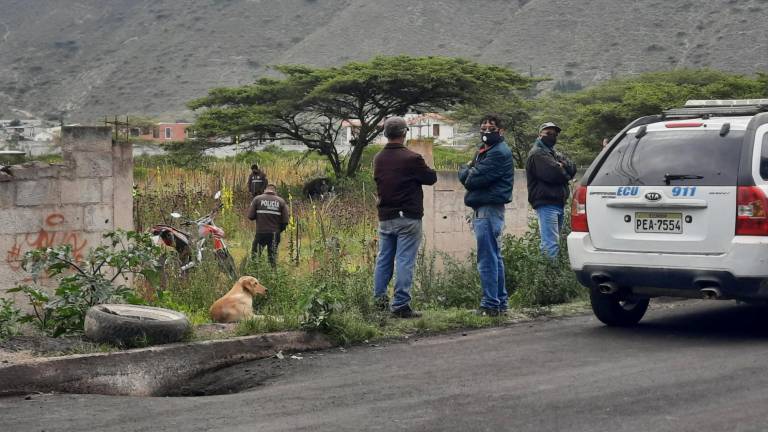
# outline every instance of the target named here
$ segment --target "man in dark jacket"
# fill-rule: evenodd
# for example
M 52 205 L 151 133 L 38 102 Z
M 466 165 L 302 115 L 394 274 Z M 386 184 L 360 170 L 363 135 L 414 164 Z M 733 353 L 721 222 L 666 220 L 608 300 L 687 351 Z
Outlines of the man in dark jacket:
M 482 143 L 473 160 L 459 170 L 459 179 L 466 189 L 464 203 L 473 209 L 472 224 L 477 243 L 477 263 L 483 294 L 477 314 L 485 316 L 497 316 L 507 311 L 508 294 L 505 286 L 504 265 L 500 250 L 500 239 L 504 230 L 505 216 L 505 204 L 511 201 L 514 177 L 514 166 L 512 153 L 503 137 L 504 131 L 502 121 L 497 115 L 488 114 L 481 121 L 480 132 Z
M 564 207 L 569 195 L 569 182 L 576 174 L 576 165 L 560 154 L 555 152 L 554 147 L 561 129 L 555 124 L 550 121 L 539 126 L 539 135 L 528 155 L 526 166 L 528 201 L 537 213 L 541 238 L 540 248 L 545 255 L 554 260 L 559 254 L 559 236 L 563 221 Z
M 252 198 L 254 198 L 259 195 L 263 194 L 268 182 L 266 174 L 260 170 L 257 164 L 253 164 L 251 167 L 252 171 L 248 178 L 248 189 L 250 193 Z
M 389 117 L 384 124 L 384 134 L 388 141 L 387 145 L 374 157 L 374 176 L 378 194 L 379 246 L 374 275 L 374 296 L 378 307 L 385 310 L 389 306 L 393 316 L 403 318 L 414 318 L 421 315 L 410 307 L 410 293 L 413 276 L 413 270 L 422 235 L 423 199 L 422 185 L 432 185 L 437 181 L 436 172 L 427 165 L 422 157 L 404 146 L 405 138 L 408 130 L 405 120 L 400 117 Z M 393 270 L 396 275 L 393 300 L 390 307 L 387 295 L 387 287 L 393 275 Z
M 252 245 L 252 254 L 259 257 L 264 247 L 267 247 L 268 259 L 272 267 L 276 267 L 277 253 L 277 249 L 280 242 L 280 233 L 285 230 L 289 222 L 289 214 L 287 205 L 284 199 L 276 195 L 275 185 L 269 184 L 263 193 L 253 199 L 248 211 L 247 218 L 256 222 L 256 233 Z

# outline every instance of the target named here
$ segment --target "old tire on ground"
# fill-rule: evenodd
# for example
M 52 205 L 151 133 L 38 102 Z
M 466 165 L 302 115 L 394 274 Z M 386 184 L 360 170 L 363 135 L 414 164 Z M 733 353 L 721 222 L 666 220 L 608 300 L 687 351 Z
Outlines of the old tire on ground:
M 91 307 L 87 312 L 85 318 L 85 336 L 92 341 L 109 343 L 126 346 L 141 346 L 145 345 L 169 343 L 181 340 L 190 329 L 190 323 L 184 314 L 167 309 L 145 306 L 121 304 L 103 304 Z
M 590 293 L 590 297 L 592 309 L 595 315 L 600 321 L 609 326 L 625 327 L 637 324 L 642 318 L 646 312 L 649 304 L 650 298 L 624 298 L 614 295 L 608 295 L 600 293 L 597 289 L 592 289 Z

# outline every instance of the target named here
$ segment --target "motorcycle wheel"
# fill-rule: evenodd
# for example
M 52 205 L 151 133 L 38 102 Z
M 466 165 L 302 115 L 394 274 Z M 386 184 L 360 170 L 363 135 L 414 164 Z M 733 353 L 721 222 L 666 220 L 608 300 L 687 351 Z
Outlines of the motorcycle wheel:
M 168 289 L 170 285 L 172 278 L 182 276 L 181 266 L 183 265 L 178 255 L 174 253 L 170 253 L 163 256 L 159 261 L 161 272 L 160 284 L 162 289 Z
M 238 277 L 237 272 L 235 266 L 234 260 L 227 250 L 228 249 L 220 249 L 215 251 L 215 253 L 219 266 L 223 272 L 229 276 L 232 281 L 235 281 Z

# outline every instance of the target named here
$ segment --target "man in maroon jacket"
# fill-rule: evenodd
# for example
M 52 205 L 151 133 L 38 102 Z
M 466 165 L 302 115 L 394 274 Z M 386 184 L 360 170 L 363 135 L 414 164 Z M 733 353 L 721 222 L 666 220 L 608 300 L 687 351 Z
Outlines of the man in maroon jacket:
M 421 315 L 410 307 L 410 292 L 413 276 L 413 270 L 422 235 L 423 199 L 422 185 L 433 185 L 437 179 L 435 171 L 427 166 L 422 156 L 404 147 L 405 138 L 408 130 L 405 120 L 400 117 L 389 117 L 384 124 L 384 134 L 388 141 L 385 147 L 374 157 L 374 176 L 378 192 L 379 246 L 374 275 L 374 295 L 377 305 L 383 310 L 389 307 L 394 317 L 413 318 Z M 393 275 L 393 270 L 396 275 L 393 300 L 390 307 L 387 293 L 387 287 Z

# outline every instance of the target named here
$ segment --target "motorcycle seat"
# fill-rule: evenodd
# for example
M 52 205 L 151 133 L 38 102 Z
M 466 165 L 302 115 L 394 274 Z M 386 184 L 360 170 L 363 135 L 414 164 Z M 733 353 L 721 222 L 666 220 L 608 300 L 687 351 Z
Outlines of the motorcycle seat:
M 158 224 L 151 227 L 151 232 L 156 235 L 161 231 L 166 230 L 183 235 L 188 241 L 192 236 L 186 232 L 169 225 L 165 224 Z

